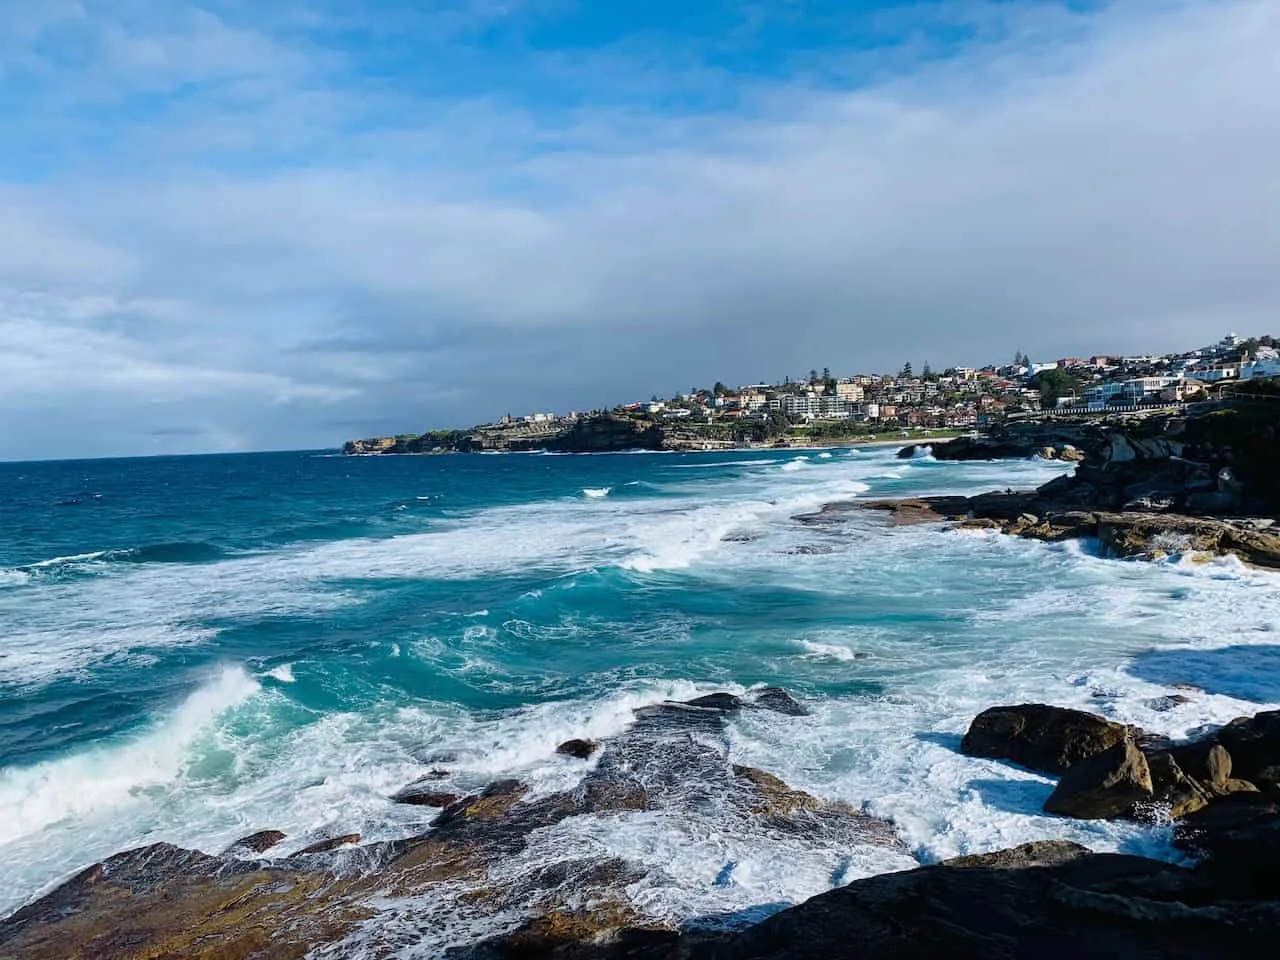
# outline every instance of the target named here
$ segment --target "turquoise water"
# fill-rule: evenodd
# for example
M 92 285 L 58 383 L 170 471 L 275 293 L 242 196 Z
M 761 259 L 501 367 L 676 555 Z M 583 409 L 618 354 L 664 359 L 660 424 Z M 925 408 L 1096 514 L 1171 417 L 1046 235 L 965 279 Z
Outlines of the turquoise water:
M 763 684 L 784 685 L 813 708 L 808 719 L 748 714 L 730 723 L 729 754 L 811 791 L 893 818 L 915 859 L 926 860 L 1051 836 L 1169 856 L 1165 832 L 1128 825 L 1072 823 L 1039 815 L 1050 781 L 956 753 L 957 738 L 975 712 L 996 702 L 1041 700 L 1084 707 L 1176 736 L 1280 701 L 1275 639 L 1280 617 L 1280 579 L 1230 562 L 1135 564 L 1101 559 L 1079 544 L 1049 546 L 982 533 L 887 527 L 880 516 L 858 511 L 815 527 L 791 518 L 835 500 L 1032 486 L 1064 468 L 1039 461 L 955 464 L 898 459 L 887 449 L 680 455 L 380 457 L 355 459 L 304 453 L 0 465 L 0 912 L 9 910 L 88 863 L 125 847 L 161 839 L 216 851 L 252 829 L 285 829 L 282 856 L 334 830 L 387 839 L 424 830 L 432 812 L 387 801 L 442 750 L 458 755 L 443 789 L 470 789 L 512 775 L 542 791 L 566 788 L 581 771 L 553 756 L 560 740 L 621 731 L 641 703 Z M 708 822 L 563 823 L 548 843 L 582 844 L 663 867 L 665 882 L 636 894 L 645 911 L 673 919 L 802 898 L 860 875 L 910 865 L 887 851 L 826 851 L 796 838 L 724 837 Z M 1162 713 L 1149 703 L 1181 682 L 1197 685 L 1191 702 Z M 733 883 L 715 882 L 732 860 Z

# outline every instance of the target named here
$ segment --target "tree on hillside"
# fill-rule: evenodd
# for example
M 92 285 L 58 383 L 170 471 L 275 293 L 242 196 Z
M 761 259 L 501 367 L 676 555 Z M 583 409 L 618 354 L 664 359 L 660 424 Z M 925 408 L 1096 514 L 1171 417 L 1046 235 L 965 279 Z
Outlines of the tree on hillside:
M 903 365 L 900 371 L 899 376 L 903 378 L 909 378 L 913 376 L 912 365 L 909 360 L 903 364 Z
M 1035 375 L 1031 382 L 1033 387 L 1040 392 L 1042 408 L 1051 409 L 1057 405 L 1059 398 L 1076 394 L 1079 387 L 1078 381 L 1065 370 L 1058 368 L 1050 368 Z
M 812 369 L 809 373 L 809 377 L 808 382 L 811 384 L 815 384 L 819 379 L 819 377 L 816 369 Z
M 728 388 L 722 382 L 718 381 L 714 384 L 713 393 L 718 396 L 723 396 L 729 392 Z
M 928 361 L 925 361 L 922 370 L 922 379 L 926 380 L 931 380 L 934 376 L 930 365 Z

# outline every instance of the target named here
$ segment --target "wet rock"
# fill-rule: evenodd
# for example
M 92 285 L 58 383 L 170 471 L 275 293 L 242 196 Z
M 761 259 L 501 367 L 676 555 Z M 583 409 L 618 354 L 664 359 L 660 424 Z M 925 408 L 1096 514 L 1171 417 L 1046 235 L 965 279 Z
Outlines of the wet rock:
M 1068 843 L 1031 844 L 987 857 L 970 857 L 909 871 L 860 879 L 781 912 L 752 927 L 691 950 L 686 956 L 699 960 L 789 960 L 947 958 L 1010 960 L 1017 958 L 1158 957 L 1249 956 L 1256 952 L 1259 932 L 1280 933 L 1280 916 L 1218 902 L 1194 871 L 1137 857 L 1094 854 Z
M 1026 768 L 1046 773 L 1061 774 L 1079 761 L 1102 752 L 1132 736 L 1130 728 L 1086 712 L 1040 704 L 991 707 L 977 716 L 962 740 L 961 751 L 970 756 L 1010 760 Z
M 478 794 L 465 797 L 447 806 L 433 823 L 433 828 L 439 831 L 467 821 L 493 820 L 502 817 L 529 791 L 528 786 L 515 779 L 502 779 L 494 782 Z
M 1214 799 L 1214 793 L 1199 781 L 1185 774 L 1169 750 L 1163 750 L 1150 754 L 1147 758 L 1152 787 L 1152 800 L 1150 804 L 1139 803 L 1135 809 L 1135 815 L 1140 819 L 1160 821 L 1166 818 L 1178 819 L 1205 807 Z
M 566 756 L 578 759 L 588 759 L 599 749 L 599 745 L 596 741 L 583 739 L 571 739 L 558 745 L 555 752 L 560 755 Z
M 1257 793 L 1241 792 L 1222 797 L 1200 811 L 1187 817 L 1175 830 L 1174 844 L 1202 858 L 1201 872 L 1212 879 L 1224 894 L 1248 899 L 1280 897 L 1280 873 L 1274 868 L 1280 860 L 1280 811 L 1275 802 Z
M 1182 694 L 1173 694 L 1146 700 L 1145 705 L 1149 708 L 1157 712 L 1167 712 L 1172 710 L 1179 706 L 1192 702 L 1192 698 Z
M 308 846 L 298 851 L 296 855 L 300 856 L 317 854 L 330 852 L 344 846 L 358 844 L 361 840 L 361 834 L 353 833 L 323 840 Z
M 197 960 L 248 957 L 301 960 L 314 943 L 329 942 L 355 922 L 351 910 L 330 900 L 333 878 L 285 868 L 265 870 L 258 863 L 223 859 L 161 843 L 118 854 L 86 870 L 50 893 L 0 922 L 0 957 L 27 960 L 178 958 Z
M 231 854 L 248 853 L 261 853 L 277 845 L 287 837 L 285 833 L 275 830 L 263 830 L 239 839 L 228 848 L 227 852 Z
M 549 957 L 558 960 L 668 960 L 675 960 L 685 939 L 674 929 L 644 923 L 628 908 L 616 902 L 607 902 L 588 909 L 567 907 L 550 910 L 521 924 L 512 930 L 473 946 L 451 949 L 444 955 L 449 960 L 542 960 Z
M 682 702 L 687 706 L 703 709 L 717 710 L 727 712 L 736 711 L 742 708 L 744 702 L 735 695 L 723 692 L 717 692 Z
M 750 784 L 759 797 L 759 802 L 754 803 L 751 807 L 752 812 L 763 816 L 790 815 L 802 810 L 811 811 L 818 809 L 820 802 L 810 794 L 792 788 L 779 778 L 760 769 L 741 765 L 732 765 L 731 769 L 734 776 Z
M 1229 753 L 1220 745 L 1211 740 L 1202 740 L 1168 747 L 1166 752 L 1176 761 L 1178 768 L 1186 774 L 1198 780 L 1210 783 L 1218 783 L 1228 778 L 1232 771 L 1232 760 Z
M 811 544 L 807 545 L 800 545 L 786 551 L 787 554 L 801 556 L 813 556 L 828 555 L 835 552 L 834 546 L 823 544 Z
M 462 797 L 456 793 L 407 788 L 391 798 L 393 803 L 439 808 L 446 808 L 459 801 Z
M 756 692 L 752 701 L 753 706 L 792 716 L 809 716 L 809 711 L 785 690 L 780 687 L 767 687 Z
M 1113 819 L 1129 815 L 1138 803 L 1153 799 L 1153 785 L 1146 758 L 1131 741 L 1126 740 L 1070 766 L 1044 805 L 1045 812 L 1081 819 Z
M 1239 718 L 1226 725 L 1218 732 L 1217 740 L 1230 754 L 1236 776 L 1260 784 L 1277 782 L 1276 775 L 1280 770 L 1280 711 L 1260 712 L 1253 717 Z
M 429 753 L 421 758 L 423 763 L 430 764 L 449 764 L 458 762 L 458 756 L 456 752 L 450 751 L 438 751 Z

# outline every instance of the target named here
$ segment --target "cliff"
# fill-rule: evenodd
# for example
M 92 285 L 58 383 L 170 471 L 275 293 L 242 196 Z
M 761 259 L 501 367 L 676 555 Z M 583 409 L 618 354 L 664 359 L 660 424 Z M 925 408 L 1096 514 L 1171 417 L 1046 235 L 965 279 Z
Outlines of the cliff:
M 680 450 L 703 449 L 713 444 L 690 429 L 647 417 L 608 412 L 580 418 L 532 424 L 522 422 L 481 426 L 468 430 L 431 432 L 426 434 L 352 440 L 343 445 L 343 453 L 349 455 L 410 454 L 456 452 L 526 452 L 544 450 L 555 452 L 582 453 L 617 452 L 629 450 Z
M 1033 491 L 995 492 L 975 497 L 937 497 L 901 502 L 869 502 L 863 505 L 892 512 L 900 522 L 944 518 L 975 527 L 988 526 L 1021 536 L 1052 541 L 1076 538 L 1095 539 L 1108 555 L 1154 559 L 1171 554 L 1233 554 L 1254 565 L 1280 569 L 1280 445 L 1276 438 L 1280 423 L 1280 394 L 1273 401 L 1264 394 L 1203 407 L 1187 416 L 1161 416 L 1084 425 L 1052 423 L 1019 424 L 980 438 L 964 438 L 933 447 L 936 459 L 989 459 L 1001 456 L 1037 456 L 1078 461 L 1074 473 L 1056 478 Z

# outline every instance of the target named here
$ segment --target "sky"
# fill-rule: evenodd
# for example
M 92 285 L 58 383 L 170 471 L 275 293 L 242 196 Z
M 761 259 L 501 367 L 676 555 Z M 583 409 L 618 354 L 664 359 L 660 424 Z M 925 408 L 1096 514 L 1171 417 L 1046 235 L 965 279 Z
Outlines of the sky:
M 423 0 L 0 0 L 0 459 L 336 447 L 346 438 L 476 424 L 512 411 L 589 409 L 703 385 L 774 380 L 829 366 L 834 374 L 1010 360 L 1190 348 L 1236 333 L 1280 332 L 1280 3 L 1267 0 Z

